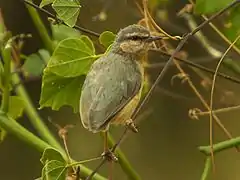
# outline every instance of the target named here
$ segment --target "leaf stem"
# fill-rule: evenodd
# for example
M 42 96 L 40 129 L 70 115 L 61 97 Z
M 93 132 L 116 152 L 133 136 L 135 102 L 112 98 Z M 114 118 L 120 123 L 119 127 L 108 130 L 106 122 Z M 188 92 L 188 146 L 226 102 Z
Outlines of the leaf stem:
M 103 158 L 101 157 L 97 157 L 93 158 L 85 160 L 74 162 L 67 165 L 67 167 L 71 167 L 80 165 L 86 163 L 101 159 Z
M 4 62 L 4 76 L 3 93 L 1 106 L 1 110 L 6 113 L 8 112 L 9 105 L 10 87 L 11 68 L 11 40 L 9 40 L 6 45 L 3 49 L 2 53 Z
M 6 116 L 5 112 L 0 111 L 0 126 L 9 133 L 12 134 L 13 134 L 18 138 L 24 142 L 25 142 L 30 145 L 36 148 L 37 150 L 42 151 L 46 148 L 52 147 L 51 146 L 47 144 L 47 143 L 40 139 L 36 136 L 30 132 L 18 123 L 18 122 L 11 118 Z
M 35 148 L 40 152 L 42 152 L 47 148 L 53 148 L 53 147 L 36 136 L 30 132 L 13 119 L 7 116 L 6 116 L 5 112 L 0 111 L 0 126 L 9 133 L 14 135 L 22 141 Z M 82 165 L 81 166 L 81 172 L 84 177 L 86 177 L 92 173 L 92 170 Z M 98 174 L 95 174 L 94 178 L 92 179 L 97 180 L 105 180 L 107 179 Z M 63 155 L 66 155 L 65 151 L 59 150 Z
M 29 96 L 26 91 L 24 87 L 21 83 L 21 81 L 17 73 L 16 73 L 12 75 L 12 80 L 13 84 L 18 84 L 18 85 L 15 90 L 18 95 L 24 100 L 25 110 L 29 118 L 29 119 L 34 127 L 38 132 L 41 137 L 47 142 L 54 147 L 62 150 L 62 148 L 60 145 L 53 136 L 47 127 L 44 123 L 44 122 L 39 115 L 34 107 L 33 103 L 31 101 Z
M 209 174 L 211 167 L 211 163 L 212 165 L 211 161 L 211 157 L 206 157 L 206 159 L 203 174 L 202 172 L 201 180 L 207 180 L 207 178 Z
M 37 29 L 42 40 L 47 50 L 51 53 L 53 53 L 54 49 L 53 43 L 44 24 L 41 19 L 36 9 L 31 6 L 27 4 L 26 5 L 26 6 L 36 28 Z M 27 1 L 32 2 L 32 0 L 29 0 Z
M 131 165 L 127 158 L 121 150 L 122 149 L 117 148 L 116 151 L 115 151 L 118 157 L 119 161 L 119 163 L 124 172 L 126 173 L 129 178 L 129 179 L 134 180 L 139 180 L 141 179 L 137 172 L 134 169 Z M 113 138 L 110 134 L 109 132 L 108 135 L 108 141 L 109 145 L 113 146 L 112 147 L 116 144 Z
M 233 138 L 229 140 L 224 141 L 214 144 L 213 145 L 213 149 L 212 147 L 213 153 L 217 153 L 226 149 L 227 149 L 239 146 L 240 144 L 240 137 L 235 137 L 237 138 Z M 209 156 L 211 152 L 211 147 L 209 146 L 201 146 L 197 148 L 199 149 L 199 151 L 204 153 L 204 154 Z

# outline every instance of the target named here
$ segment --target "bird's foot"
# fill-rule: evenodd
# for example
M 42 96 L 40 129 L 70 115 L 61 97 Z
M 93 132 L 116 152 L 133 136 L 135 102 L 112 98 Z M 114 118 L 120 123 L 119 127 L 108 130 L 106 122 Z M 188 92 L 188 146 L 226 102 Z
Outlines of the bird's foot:
M 134 123 L 132 119 L 130 119 L 125 122 L 126 126 L 134 132 L 137 133 L 138 132 L 138 128 L 137 127 Z
M 109 150 L 104 151 L 101 155 L 101 156 L 109 161 L 112 161 L 117 162 L 118 160 L 118 159 L 115 154 L 111 151 Z

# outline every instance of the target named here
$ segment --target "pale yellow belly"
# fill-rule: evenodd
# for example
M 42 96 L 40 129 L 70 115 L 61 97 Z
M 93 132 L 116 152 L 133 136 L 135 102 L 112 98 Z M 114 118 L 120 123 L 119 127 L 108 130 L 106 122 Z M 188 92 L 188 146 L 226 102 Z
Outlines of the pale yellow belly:
M 140 100 L 141 96 L 141 89 L 138 94 L 121 110 L 113 119 L 111 122 L 113 124 L 125 124 L 126 121 L 130 119 Z
M 121 124 L 125 125 L 126 121 L 130 120 L 131 117 L 133 113 L 138 105 L 139 101 L 140 103 L 142 88 L 143 90 L 144 78 L 144 70 L 143 65 L 142 67 L 139 63 L 139 67 L 142 75 L 142 80 L 141 84 L 142 84 L 140 89 L 136 96 L 117 114 L 112 120 L 111 123 L 114 124 Z

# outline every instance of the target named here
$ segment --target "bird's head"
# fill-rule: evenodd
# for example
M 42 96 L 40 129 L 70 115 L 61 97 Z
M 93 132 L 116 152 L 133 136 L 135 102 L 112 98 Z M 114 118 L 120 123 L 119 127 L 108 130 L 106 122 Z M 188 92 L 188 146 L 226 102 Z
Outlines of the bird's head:
M 149 30 L 148 30 L 142 26 L 138 25 L 132 25 L 125 27 L 126 28 L 120 30 L 117 35 L 113 45 L 115 50 L 123 53 L 138 54 L 142 54 L 140 53 L 147 51 L 150 46 L 150 45 L 153 41 L 161 39 L 163 37 L 157 36 L 153 36 L 151 35 Z

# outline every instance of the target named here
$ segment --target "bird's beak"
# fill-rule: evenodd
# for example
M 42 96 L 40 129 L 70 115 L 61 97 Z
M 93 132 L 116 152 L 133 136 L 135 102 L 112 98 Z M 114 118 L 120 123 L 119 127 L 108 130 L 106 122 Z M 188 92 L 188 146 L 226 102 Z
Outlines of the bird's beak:
M 158 40 L 159 40 L 165 37 L 166 36 L 150 36 L 147 40 L 148 42 L 152 42 Z

